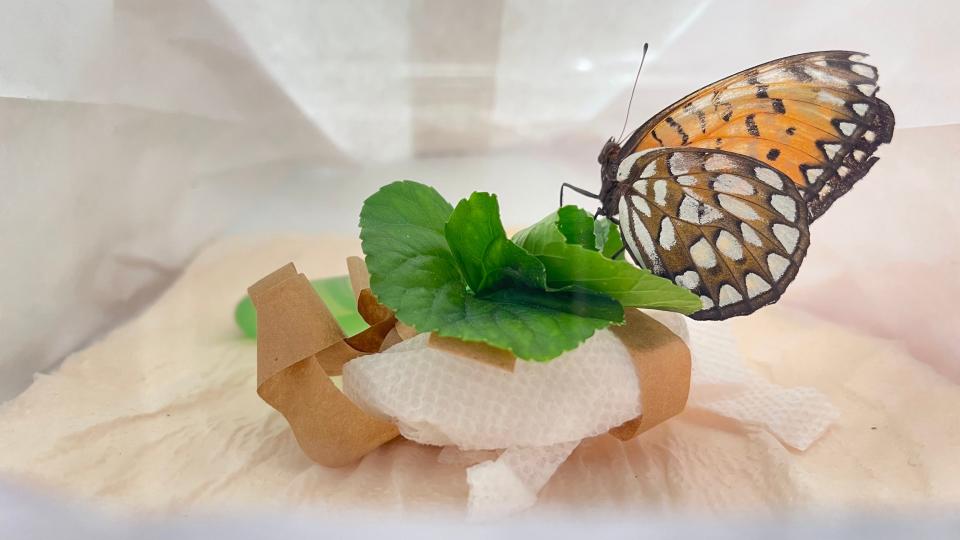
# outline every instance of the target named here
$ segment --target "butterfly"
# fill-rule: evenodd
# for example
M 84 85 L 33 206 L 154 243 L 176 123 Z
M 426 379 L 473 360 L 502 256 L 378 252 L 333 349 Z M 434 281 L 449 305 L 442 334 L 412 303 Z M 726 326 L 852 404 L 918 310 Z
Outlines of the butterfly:
M 718 320 L 747 314 L 778 300 L 796 275 L 810 242 L 809 226 L 871 169 L 878 159 L 873 154 L 881 144 L 891 142 L 895 120 L 890 105 L 876 97 L 878 70 L 864 61 L 866 54 L 847 51 L 821 51 L 785 57 L 748 69 L 697 90 L 664 109 L 632 133 L 621 146 L 611 138 L 600 152 L 601 188 L 598 195 L 565 183 L 565 187 L 600 200 L 598 213 L 619 224 L 625 249 L 635 263 L 698 294 L 704 308 L 690 316 L 695 319 Z

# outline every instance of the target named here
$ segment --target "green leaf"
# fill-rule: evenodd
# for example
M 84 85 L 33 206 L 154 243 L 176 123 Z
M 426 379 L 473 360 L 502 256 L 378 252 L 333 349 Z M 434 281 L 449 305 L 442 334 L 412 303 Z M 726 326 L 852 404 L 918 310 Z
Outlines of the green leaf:
M 411 181 L 399 181 L 384 186 L 364 202 L 360 216 L 362 248 L 366 256 L 366 264 L 371 276 L 371 290 L 380 301 L 395 311 L 400 320 L 422 331 L 436 330 L 448 321 L 462 317 L 464 303 L 468 294 L 464 280 L 444 235 L 444 227 L 454 208 L 433 188 Z
M 337 277 L 315 280 L 311 280 L 311 285 L 325 303 L 347 336 L 355 335 L 369 327 L 357 310 L 357 302 L 348 276 L 339 276 Z
M 529 227 L 518 232 L 512 237 L 512 241 L 530 253 L 535 254 L 545 246 L 552 243 L 567 243 L 567 238 L 559 231 L 558 222 L 559 217 L 558 212 L 553 212 Z
M 624 319 L 623 306 L 614 299 L 576 285 L 572 285 L 556 290 L 546 291 L 521 287 L 510 289 L 502 289 L 483 298 L 502 303 L 509 302 L 528 305 L 537 305 L 544 308 L 560 312 L 564 312 L 581 317 L 599 319 L 611 322 L 621 323 Z
M 625 307 L 634 307 L 672 311 L 689 314 L 702 309 L 701 299 L 687 289 L 622 260 L 612 260 L 597 252 L 586 250 L 578 246 L 562 243 L 550 243 L 533 252 L 543 263 L 547 270 L 548 285 L 557 288 L 577 286 L 609 296 L 617 300 Z
M 440 335 L 454 337 L 467 341 L 483 342 L 493 346 L 509 350 L 519 358 L 537 361 L 547 361 L 575 348 L 598 330 L 611 325 L 610 320 L 582 316 L 546 307 L 557 295 L 568 294 L 529 290 L 519 293 L 513 289 L 504 289 L 484 298 L 470 296 L 464 297 L 463 316 L 436 330 Z M 622 305 L 608 298 L 603 300 L 609 311 L 619 313 L 618 322 L 622 322 L 623 314 Z M 604 298 L 595 294 L 592 299 Z M 579 303 L 583 306 L 583 298 Z
M 568 243 L 579 245 L 590 250 L 599 251 L 609 258 L 622 250 L 623 244 L 618 225 L 603 217 L 594 220 L 592 216 L 581 208 L 573 206 L 566 206 L 550 214 L 532 226 L 515 234 L 512 240 L 519 245 L 526 246 L 528 242 L 538 245 L 564 240 Z M 621 254 L 617 259 L 624 259 Z M 559 229 L 560 236 L 556 235 Z
M 601 217 L 594 221 L 594 231 L 597 249 L 605 256 L 613 259 L 615 254 L 618 260 L 623 258 L 623 243 L 618 226 L 605 217 Z
M 469 199 L 464 199 L 457 205 L 445 226 L 445 237 L 469 287 L 477 294 L 482 294 L 500 286 L 518 283 L 531 287 L 546 289 L 545 269 L 538 259 L 507 239 L 499 215 L 499 207 L 495 196 L 485 193 L 473 193 Z
M 556 213 L 556 223 L 557 227 L 568 243 L 578 245 L 590 250 L 597 251 L 599 242 L 595 233 L 595 221 L 592 216 L 582 209 L 576 206 L 569 205 L 560 208 Z
M 607 295 L 619 301 L 623 306 L 665 310 L 688 314 L 703 309 L 699 298 L 688 290 L 625 261 L 611 259 L 600 252 L 588 250 L 579 245 L 567 243 L 567 237 L 561 233 L 558 223 L 558 213 L 554 213 L 514 236 L 514 241 L 526 250 L 539 258 L 546 268 L 548 286 L 555 288 L 577 286 Z M 608 250 L 610 246 L 604 245 L 604 251 Z
M 367 324 L 356 310 L 356 304 L 350 282 L 347 275 L 310 281 L 313 288 L 324 301 L 339 324 L 345 335 L 349 336 L 360 332 L 367 328 Z M 250 298 L 246 296 L 237 305 L 235 311 L 235 320 L 238 326 L 247 337 L 255 338 L 257 326 L 256 321 L 256 310 Z
M 494 238 L 502 234 L 502 224 L 489 222 L 488 212 L 492 206 L 489 196 L 472 197 L 453 220 L 454 209 L 432 188 L 408 180 L 386 185 L 365 201 L 360 218 L 362 244 L 371 278 L 371 289 L 380 301 L 395 311 L 398 319 L 422 332 L 435 331 L 441 335 L 485 343 L 511 351 L 520 358 L 545 361 L 574 348 L 599 329 L 623 320 L 622 305 L 603 295 L 583 290 L 549 291 L 513 285 L 490 290 L 481 296 L 468 290 L 468 279 L 482 285 L 489 261 L 510 261 L 513 256 Z M 469 235 L 462 237 L 452 233 L 448 244 L 446 222 L 451 221 L 450 230 L 473 230 L 466 220 L 475 213 L 485 220 Z M 489 249 L 504 250 L 500 253 L 489 253 Z

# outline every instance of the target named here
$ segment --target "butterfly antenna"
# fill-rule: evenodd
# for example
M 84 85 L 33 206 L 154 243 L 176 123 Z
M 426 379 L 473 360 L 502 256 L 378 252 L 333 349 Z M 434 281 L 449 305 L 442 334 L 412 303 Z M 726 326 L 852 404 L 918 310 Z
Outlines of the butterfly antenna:
M 623 138 L 629 119 L 630 112 L 632 104 L 639 78 L 648 48 L 648 43 L 644 43 L 642 51 L 642 55 L 640 65 L 637 72 L 631 93 L 622 130 L 620 135 L 618 138 L 618 144 Z

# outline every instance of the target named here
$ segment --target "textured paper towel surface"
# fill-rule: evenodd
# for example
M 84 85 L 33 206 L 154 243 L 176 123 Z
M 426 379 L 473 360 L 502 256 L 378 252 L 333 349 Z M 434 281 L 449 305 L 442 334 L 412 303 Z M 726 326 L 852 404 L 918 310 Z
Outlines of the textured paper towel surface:
M 640 415 L 640 391 L 635 371 L 626 347 L 610 332 L 605 330 L 597 333 L 580 347 L 548 363 L 518 361 L 513 373 L 425 346 L 428 334 L 422 334 L 383 353 L 355 359 L 345 366 L 343 376 L 344 392 L 356 403 L 369 412 L 395 421 L 406 438 L 430 445 L 455 445 L 466 450 L 545 446 L 579 440 L 602 433 Z
M 821 392 L 809 387 L 785 387 L 774 384 L 748 369 L 740 356 L 737 343 L 727 323 L 716 323 L 689 321 L 690 345 L 693 361 L 691 391 L 688 407 L 703 409 L 745 424 L 757 426 L 769 432 L 786 445 L 799 450 L 805 450 L 819 438 L 838 417 L 839 412 Z
M 580 442 L 574 441 L 539 447 L 516 447 L 507 449 L 495 460 L 486 461 L 467 468 L 467 480 L 469 487 L 467 510 L 469 517 L 476 520 L 484 520 L 506 516 L 530 507 L 535 504 L 540 491 Z
M 292 259 L 305 274 L 318 278 L 344 273 L 343 258 L 359 252 L 358 241 L 325 237 L 234 239 L 208 248 L 148 312 L 71 357 L 57 373 L 39 376 L 29 390 L 0 409 L 0 476 L 106 504 L 177 514 L 253 506 L 326 509 L 371 508 L 383 514 L 443 510 L 464 513 L 469 499 L 465 468 L 473 463 L 438 462 L 439 449 L 398 440 L 382 447 L 354 466 L 334 470 L 318 466 L 303 455 L 283 418 L 255 395 L 255 343 L 242 338 L 231 320 L 234 304 L 249 284 Z M 854 332 L 777 304 L 731 324 L 749 373 L 785 387 L 817 387 L 842 413 L 827 433 L 802 454 L 789 449 L 756 424 L 729 420 L 697 407 L 625 444 L 605 435 L 582 442 L 541 491 L 536 507 L 575 515 L 591 509 L 658 512 L 697 511 L 715 515 L 747 512 L 771 512 L 785 508 L 960 509 L 960 416 L 960 389 L 909 355 L 901 345 Z

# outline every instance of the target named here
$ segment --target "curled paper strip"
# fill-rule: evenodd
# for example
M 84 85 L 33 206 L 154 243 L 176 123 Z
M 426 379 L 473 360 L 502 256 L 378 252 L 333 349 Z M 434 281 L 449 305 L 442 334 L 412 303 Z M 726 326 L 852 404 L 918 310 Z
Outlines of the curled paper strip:
M 395 325 L 394 315 L 378 308 L 368 290 L 358 293 L 358 308 L 371 327 L 355 336 L 346 339 L 333 316 L 302 274 L 291 263 L 274 272 L 250 287 L 248 291 L 257 311 L 258 336 L 257 347 L 258 394 L 287 419 L 300 446 L 311 459 L 323 465 L 335 467 L 349 464 L 398 435 L 398 431 L 393 424 L 377 419 L 361 410 L 342 394 L 329 377 L 329 373 L 339 373 L 344 363 L 363 354 L 378 351 L 383 339 Z
M 352 258 L 347 261 L 360 315 L 372 326 L 356 336 L 345 337 L 327 308 L 291 262 L 249 288 L 258 316 L 258 394 L 286 417 L 300 445 L 308 456 L 325 466 L 340 466 L 352 462 L 398 435 L 397 427 L 376 410 L 362 409 L 336 388 L 329 376 L 339 374 L 347 362 L 363 355 L 380 352 L 416 335 L 415 330 L 398 322 L 390 310 L 378 302 L 369 290 L 369 276 L 361 258 Z M 622 441 L 632 438 L 682 411 L 688 397 L 690 378 L 690 352 L 683 340 L 668 328 L 638 310 L 628 310 L 626 324 L 612 331 L 629 355 L 640 386 L 636 408 L 642 415 L 609 430 Z M 477 343 L 468 343 L 431 334 L 424 341 L 426 347 L 495 368 L 509 377 L 516 367 L 516 358 L 508 352 Z M 630 416 L 622 416 L 615 422 L 622 422 Z

